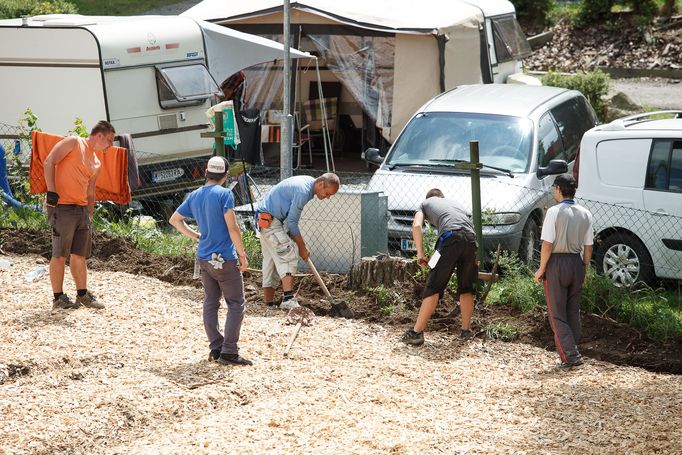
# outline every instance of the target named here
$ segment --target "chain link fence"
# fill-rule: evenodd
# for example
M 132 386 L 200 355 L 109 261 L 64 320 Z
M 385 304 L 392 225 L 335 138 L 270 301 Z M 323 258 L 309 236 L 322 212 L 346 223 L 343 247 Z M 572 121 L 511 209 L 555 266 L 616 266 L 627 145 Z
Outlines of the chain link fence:
M 450 174 L 432 173 L 427 169 L 422 173 L 385 172 L 361 173 L 337 172 L 342 182 L 340 193 L 328 200 L 313 200 L 305 207 L 300 225 L 313 259 L 319 269 L 345 274 L 361 257 L 383 253 L 411 257 L 415 254 L 411 231 L 413 217 L 430 188 L 440 188 L 447 197 L 458 201 L 471 211 L 471 182 L 467 172 L 453 169 Z M 593 213 L 596 234 L 594 260 L 598 270 L 608 275 L 616 285 L 628 286 L 637 281 L 654 283 L 656 278 L 682 279 L 682 219 L 678 216 L 587 200 L 578 200 Z M 521 259 L 533 267 L 539 258 L 541 225 L 546 208 L 554 204 L 550 189 L 553 176 L 545 178 L 540 186 L 531 188 L 491 172 L 481 176 L 482 237 L 479 242 L 489 260 L 499 243 L 504 250 L 518 254 Z M 157 155 L 139 150 L 134 155 L 137 173 L 130 181 L 132 202 L 124 206 L 103 202 L 99 203 L 112 216 L 144 222 L 165 233 L 172 233 L 166 222 L 188 193 L 204 183 L 203 175 L 209 155 L 163 163 Z M 31 195 L 28 169 L 31 153 L 31 142 L 21 137 L 18 128 L 0 124 L 0 143 L 4 151 L 6 175 L 1 208 L 23 204 L 40 209 L 44 195 Z M 263 198 L 279 180 L 279 167 L 248 167 L 248 173 L 239 173 L 240 165 L 235 165 L 232 179 L 226 184 L 233 190 L 238 218 L 245 230 L 253 230 L 252 204 Z M 320 176 L 324 170 L 294 170 L 294 175 Z

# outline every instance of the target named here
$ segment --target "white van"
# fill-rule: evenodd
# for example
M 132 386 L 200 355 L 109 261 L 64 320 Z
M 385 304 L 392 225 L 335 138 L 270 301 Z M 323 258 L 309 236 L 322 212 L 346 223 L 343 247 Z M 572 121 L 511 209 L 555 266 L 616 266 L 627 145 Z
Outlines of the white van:
M 133 193 L 139 195 L 160 194 L 187 188 L 203 175 L 202 167 L 212 151 L 213 140 L 199 136 L 209 126 L 205 113 L 220 90 L 217 85 L 235 71 L 265 61 L 281 58 L 283 47 L 278 43 L 186 17 L 170 16 L 98 17 L 75 15 L 46 15 L 19 19 L 0 20 L 0 124 L 15 128 L 28 108 L 38 117 L 37 126 L 44 131 L 64 135 L 73 129 L 77 116 L 89 128 L 101 119 L 110 120 L 119 134 L 130 133 L 134 140 L 143 185 Z M 300 52 L 292 50 L 292 57 L 303 56 Z
M 585 134 L 581 143 L 577 196 L 592 213 L 596 237 L 594 257 L 598 271 L 605 274 L 618 286 L 629 287 L 639 281 L 654 283 L 655 277 L 682 280 L 682 111 L 660 111 L 630 116 L 592 129 Z
M 414 115 L 384 158 L 378 156 L 378 149 L 368 149 L 364 156 L 369 162 L 380 165 L 368 184 L 368 191 L 381 191 L 388 195 L 389 222 L 389 241 L 394 250 L 412 250 L 411 227 L 413 216 L 429 189 L 438 188 L 470 209 L 472 205 L 470 171 L 455 169 L 454 163 L 470 160 L 469 141 L 479 141 L 481 169 L 481 192 L 483 247 L 486 251 L 493 251 L 499 242 L 505 250 L 519 253 L 523 260 L 529 262 L 539 257 L 539 233 L 546 209 L 554 203 L 549 191 L 552 181 L 546 176 L 565 172 L 571 168 L 583 133 L 595 125 L 597 115 L 581 93 L 563 88 L 501 84 L 460 86 L 431 100 Z

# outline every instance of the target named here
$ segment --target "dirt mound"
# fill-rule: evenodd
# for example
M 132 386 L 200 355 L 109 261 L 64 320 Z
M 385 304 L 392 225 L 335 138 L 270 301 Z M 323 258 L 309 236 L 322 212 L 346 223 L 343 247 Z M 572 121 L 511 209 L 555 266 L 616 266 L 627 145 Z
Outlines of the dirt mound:
M 658 69 L 682 68 L 682 35 L 679 28 L 662 30 L 655 32 L 641 32 L 634 18 L 623 15 L 611 24 L 598 24 L 579 29 L 574 27 L 566 19 L 545 30 L 554 32 L 553 40 L 541 48 L 534 51 L 532 55 L 524 60 L 526 69 L 544 71 L 548 70 L 571 71 L 581 70 L 588 71 L 600 66 L 621 68 Z
M 588 357 L 617 364 L 641 367 L 652 371 L 682 374 L 682 338 L 661 342 L 651 339 L 630 326 L 592 314 L 582 314 L 583 332 L 580 347 L 581 352 Z M 115 271 L 147 276 L 174 284 L 201 287 L 200 281 L 193 279 L 193 260 L 187 258 L 158 256 L 141 251 L 128 239 L 97 233 L 93 240 L 93 255 L 87 262 L 92 270 Z M 375 296 L 368 292 L 355 292 L 349 289 L 346 275 L 321 273 L 322 277 L 335 300 L 345 300 L 352 307 L 356 318 L 375 323 L 408 327 L 414 322 L 418 309 L 414 304 L 419 301 L 421 284 L 414 281 L 398 283 L 391 290 L 392 301 L 381 304 Z M 488 305 L 476 309 L 473 328 L 479 331 L 478 336 L 485 337 L 483 328 L 498 322 L 505 322 L 519 327 L 521 331 L 518 341 L 554 351 L 554 342 L 546 311 L 539 310 L 523 313 L 505 306 Z M 50 240 L 48 231 L 21 229 L 0 229 L 0 252 L 19 254 L 38 254 L 47 259 L 50 255 Z M 331 307 L 313 276 L 305 275 L 296 280 L 297 297 L 302 304 L 310 308 L 318 315 L 327 315 Z M 446 293 L 431 322 L 430 331 L 459 333 L 459 308 L 451 293 Z M 256 304 L 247 308 L 250 315 L 271 315 L 277 312 L 262 305 L 260 286 L 260 272 L 247 272 L 244 277 L 247 300 Z

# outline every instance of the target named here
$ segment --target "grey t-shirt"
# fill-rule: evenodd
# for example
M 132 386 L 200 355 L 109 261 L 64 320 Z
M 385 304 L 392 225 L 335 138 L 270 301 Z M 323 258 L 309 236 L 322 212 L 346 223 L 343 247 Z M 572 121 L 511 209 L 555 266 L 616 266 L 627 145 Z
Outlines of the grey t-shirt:
M 438 197 L 430 197 L 421 204 L 420 209 L 424 214 L 426 220 L 438 230 L 438 236 L 442 235 L 444 231 L 466 230 L 474 233 L 474 227 L 463 206 L 456 201 L 450 199 Z
M 593 245 L 593 234 L 592 215 L 587 209 L 577 204 L 568 202 L 562 202 L 552 207 L 547 211 L 543 225 L 541 236 L 542 240 L 553 244 L 552 253 L 570 253 L 577 254 L 581 253 L 584 245 Z

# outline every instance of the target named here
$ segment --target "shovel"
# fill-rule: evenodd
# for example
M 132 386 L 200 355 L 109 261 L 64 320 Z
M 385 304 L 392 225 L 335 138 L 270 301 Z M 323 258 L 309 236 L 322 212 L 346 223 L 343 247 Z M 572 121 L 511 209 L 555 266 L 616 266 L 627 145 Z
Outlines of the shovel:
M 353 319 L 354 315 L 352 310 L 345 301 L 342 301 L 335 303 L 333 298 L 309 256 L 307 259 L 307 263 L 314 275 L 318 283 L 323 290 L 326 297 L 331 304 L 331 308 L 328 314 L 332 317 L 336 317 L 340 316 L 349 319 Z

